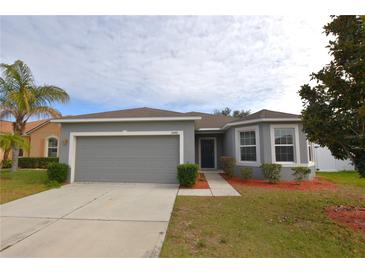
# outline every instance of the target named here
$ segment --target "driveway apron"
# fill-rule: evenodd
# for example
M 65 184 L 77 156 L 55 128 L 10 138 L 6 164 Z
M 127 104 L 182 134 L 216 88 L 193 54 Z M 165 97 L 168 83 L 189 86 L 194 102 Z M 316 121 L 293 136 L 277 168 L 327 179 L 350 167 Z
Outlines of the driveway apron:
M 85 183 L 83 184 L 73 184 L 37 194 L 4 204 L 0 206 L 0 257 L 158 257 L 165 235 L 177 192 L 179 186 L 168 184 L 113 183 Z

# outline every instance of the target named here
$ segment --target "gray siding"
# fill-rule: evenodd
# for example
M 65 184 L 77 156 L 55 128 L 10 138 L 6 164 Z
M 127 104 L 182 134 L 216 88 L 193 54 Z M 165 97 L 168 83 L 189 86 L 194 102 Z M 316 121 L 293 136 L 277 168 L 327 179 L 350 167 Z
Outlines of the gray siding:
M 271 133 L 270 129 L 271 125 L 276 123 L 259 123 L 260 147 L 260 153 L 261 163 L 273 163 L 272 154 Z M 235 128 L 237 128 L 256 125 L 252 124 L 250 125 L 238 126 L 229 128 L 226 132 L 224 137 L 223 146 L 223 152 L 224 156 L 236 157 L 235 150 L 236 145 L 235 142 Z M 300 164 L 308 164 L 308 151 L 305 134 L 302 130 L 303 128 L 302 124 L 299 124 L 299 144 L 300 160 Z M 293 179 L 291 167 L 282 167 L 281 175 L 283 180 L 291 180 Z M 264 179 L 260 168 L 253 166 L 253 177 L 259 179 Z M 307 177 L 310 179 L 315 175 L 315 168 L 310 166 L 311 170 L 311 174 Z M 240 174 L 240 166 L 237 165 L 235 171 L 236 175 L 239 176 Z M 292 122 L 284 123 L 280 122 L 279 124 L 293 124 Z
M 178 136 L 104 136 L 102 137 L 77 137 L 75 175 L 75 182 L 130 182 L 177 183 L 177 177 L 176 167 L 179 162 L 179 140 Z
M 65 123 L 61 125 L 60 162 L 68 163 L 69 144 L 70 132 L 99 132 L 114 131 L 118 132 L 126 130 L 127 131 L 171 131 L 182 130 L 184 133 L 184 162 L 188 162 L 195 163 L 194 132 L 194 121 L 168 121 L 164 122 L 119 122 L 97 123 L 75 123 L 69 124 Z

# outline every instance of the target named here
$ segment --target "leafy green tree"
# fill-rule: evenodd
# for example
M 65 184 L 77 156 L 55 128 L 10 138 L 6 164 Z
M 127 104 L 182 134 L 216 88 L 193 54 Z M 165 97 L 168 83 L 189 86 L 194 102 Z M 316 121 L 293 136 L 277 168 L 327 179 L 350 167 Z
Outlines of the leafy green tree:
M 234 112 L 233 110 L 233 115 L 232 115 L 233 117 L 242 118 L 247 116 L 250 115 L 251 111 L 249 110 L 235 110 Z
M 0 68 L 2 72 L 2 77 L 0 77 L 0 119 L 5 118 L 14 118 L 14 134 L 22 136 L 25 130 L 25 126 L 28 120 L 32 117 L 61 117 L 61 113 L 51 106 L 56 102 L 65 103 L 69 100 L 69 95 L 62 89 L 56 86 L 48 85 L 37 86 L 32 73 L 29 67 L 23 62 L 18 60 L 13 64 L 0 64 Z M 15 171 L 18 167 L 18 147 L 14 145 L 12 149 L 13 166 L 11 170 Z
M 365 25 L 363 19 L 359 16 L 331 16 L 332 21 L 324 26 L 325 34 L 330 37 L 328 48 L 332 60 L 318 72 L 311 74 L 312 85 L 308 84 L 303 85 L 299 91 L 304 107 L 302 115 L 304 130 L 310 141 L 315 142 L 323 146 L 327 146 L 335 157 L 339 159 L 351 159 L 360 175 L 365 178 Z
M 229 107 L 225 107 L 224 109 L 220 110 L 216 109 L 215 111 L 214 109 L 214 114 L 217 115 L 222 115 L 226 116 L 233 117 L 241 118 L 246 116 L 250 114 L 252 112 L 249 110 L 236 110 L 232 111 Z
M 29 151 L 30 147 L 30 146 L 27 140 L 22 137 L 22 136 L 14 134 L 1 134 L 0 137 L 0 146 L 4 152 L 3 158 L 3 162 L 7 162 L 10 150 L 14 147 L 28 151 Z
M 217 115 L 231 116 L 231 114 L 232 110 L 228 107 L 223 108 L 225 109 L 220 110 L 218 109 L 214 110 L 214 114 Z

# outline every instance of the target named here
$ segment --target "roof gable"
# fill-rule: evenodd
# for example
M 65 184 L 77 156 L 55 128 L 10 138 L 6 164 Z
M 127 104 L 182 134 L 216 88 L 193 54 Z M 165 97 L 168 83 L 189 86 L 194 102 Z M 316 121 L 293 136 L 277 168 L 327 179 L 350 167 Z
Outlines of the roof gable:
M 28 122 L 27 121 L 25 128 L 25 132 L 26 134 L 42 126 L 50 120 L 48 119 L 45 119 L 36 121 Z M 13 122 L 10 121 L 0 120 L 0 133 L 13 133 Z

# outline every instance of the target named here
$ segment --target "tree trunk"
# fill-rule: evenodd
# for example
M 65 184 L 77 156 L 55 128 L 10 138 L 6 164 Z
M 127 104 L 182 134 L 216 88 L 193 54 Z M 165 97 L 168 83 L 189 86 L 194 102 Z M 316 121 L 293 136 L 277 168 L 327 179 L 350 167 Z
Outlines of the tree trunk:
M 15 146 L 13 146 L 12 149 L 12 163 L 11 172 L 13 172 L 17 170 L 18 168 L 18 163 L 19 149 Z

